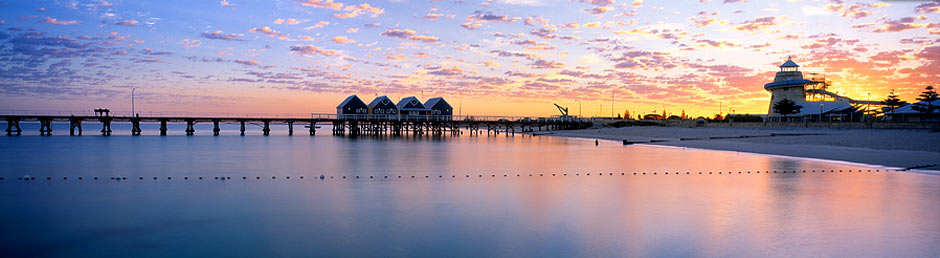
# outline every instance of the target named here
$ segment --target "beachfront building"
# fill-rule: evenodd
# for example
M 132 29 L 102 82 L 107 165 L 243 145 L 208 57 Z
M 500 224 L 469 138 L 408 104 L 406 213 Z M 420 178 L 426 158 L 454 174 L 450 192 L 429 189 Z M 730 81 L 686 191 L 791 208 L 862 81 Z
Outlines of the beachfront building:
M 398 115 L 398 110 L 397 105 L 390 99 L 386 96 L 380 96 L 371 101 L 368 105 L 368 113 L 374 115 Z
M 369 108 L 359 97 L 354 94 L 348 97 L 342 102 L 337 106 L 337 117 L 342 118 L 349 115 L 367 115 L 369 112 Z
M 893 110 L 889 108 L 885 108 L 884 114 L 888 121 L 897 122 L 940 122 L 940 100 L 936 100 L 931 102 L 923 101 L 898 107 Z
M 776 74 L 773 82 L 765 84 L 764 88 L 772 94 L 768 109 L 768 119 L 775 121 L 798 119 L 807 119 L 816 121 L 837 120 L 847 121 L 857 119 L 862 116 L 863 105 L 882 105 L 877 101 L 861 101 L 838 95 L 827 90 L 830 84 L 822 74 L 814 73 L 805 74 L 799 70 L 799 66 L 789 58 L 779 66 L 780 70 Z M 797 112 L 785 115 L 775 111 L 774 104 L 786 100 L 791 101 L 801 107 Z
M 431 113 L 431 109 L 430 109 L 425 106 L 414 96 L 410 96 L 402 99 L 398 102 L 397 107 L 402 119 L 427 119 Z
M 431 110 L 432 117 L 440 119 L 444 119 L 448 120 L 451 118 L 453 111 L 452 106 L 442 97 L 437 97 L 427 100 L 424 104 L 424 106 Z

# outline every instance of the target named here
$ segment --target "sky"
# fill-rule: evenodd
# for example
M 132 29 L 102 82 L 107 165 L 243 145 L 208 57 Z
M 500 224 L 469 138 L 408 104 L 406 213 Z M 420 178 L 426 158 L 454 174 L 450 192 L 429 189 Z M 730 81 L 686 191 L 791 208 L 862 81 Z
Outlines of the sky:
M 358 94 L 365 102 L 384 94 L 396 100 L 409 96 L 425 99 L 442 95 L 455 109 L 455 114 L 474 115 L 539 116 L 558 115 L 553 103 L 568 107 L 572 116 L 660 113 L 712 116 L 718 113 L 767 114 L 770 95 L 763 87 L 789 56 L 804 71 L 822 73 L 832 84 L 830 90 L 856 99 L 883 99 L 892 88 L 910 103 L 926 85 L 940 85 L 940 1 L 904 1 L 868 2 L 797 0 L 775 1 L 739 0 L 656 1 L 622 0 L 363 1 L 359 0 L 203 1 L 69 1 L 0 1 L 0 110 L 88 110 L 99 107 L 130 111 L 132 89 L 137 112 L 298 113 L 335 113 L 335 106 L 350 94 Z

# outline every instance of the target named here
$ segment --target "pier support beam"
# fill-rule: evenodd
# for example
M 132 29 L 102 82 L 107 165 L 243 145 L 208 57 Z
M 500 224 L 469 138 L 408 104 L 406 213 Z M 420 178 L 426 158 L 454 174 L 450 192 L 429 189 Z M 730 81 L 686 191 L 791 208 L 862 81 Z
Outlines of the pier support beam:
M 186 135 L 190 136 L 194 135 L 195 130 L 194 128 L 195 120 L 193 119 L 186 119 L 187 127 L 185 131 L 186 133 Z
M 137 136 L 139 136 L 140 135 L 142 131 L 140 127 L 140 120 L 139 115 L 131 119 L 132 125 L 132 135 Z
M 5 130 L 8 136 L 11 135 L 17 135 L 17 136 L 21 134 L 22 130 L 19 125 L 20 118 L 8 117 L 7 119 L 6 117 L 7 125 L 8 125 L 6 130 Z
M 263 135 L 268 136 L 270 132 L 270 120 L 265 120 L 263 121 L 264 125 L 263 130 Z
M 240 135 L 244 136 L 245 134 L 245 130 L 246 130 L 245 126 L 246 120 L 240 120 Z
M 51 126 L 52 118 L 41 118 L 39 119 L 40 125 L 40 130 L 39 128 L 40 135 L 44 135 L 43 136 L 52 134 L 52 130 Z
M 216 119 L 214 120 L 213 121 L 213 132 L 214 136 L 218 136 L 219 135 L 221 130 L 220 127 L 219 122 L 220 124 L 220 120 Z
M 166 119 L 160 119 L 160 135 L 162 136 L 166 136 L 167 134 L 167 129 L 168 131 L 167 124 L 168 120 Z
M 76 127 L 78 130 L 78 135 L 82 135 L 82 119 L 71 115 L 70 120 L 70 135 L 74 136 L 76 131 Z
M 219 125 L 220 121 L 221 120 L 215 119 L 212 121 L 214 126 L 213 130 L 213 134 L 214 136 L 218 136 L 219 135 L 221 130 Z
M 111 127 L 112 118 L 110 117 L 102 117 L 98 119 L 100 120 L 98 121 L 102 122 L 102 127 L 101 132 L 103 136 L 107 136 L 111 135 L 112 132 Z
M 293 132 L 293 122 L 295 121 L 291 120 L 287 120 L 288 128 L 289 129 L 288 132 L 289 136 L 292 136 Z
M 317 121 L 313 120 L 310 122 L 309 133 L 312 136 L 316 135 L 316 122 Z

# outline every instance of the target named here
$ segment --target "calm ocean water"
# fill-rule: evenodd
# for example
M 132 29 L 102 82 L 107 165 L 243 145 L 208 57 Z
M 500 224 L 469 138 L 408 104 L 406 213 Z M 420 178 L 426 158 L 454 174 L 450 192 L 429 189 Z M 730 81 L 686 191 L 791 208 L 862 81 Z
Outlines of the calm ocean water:
M 285 127 L 276 127 L 273 136 L 261 136 L 255 127 L 249 136 L 237 136 L 237 127 L 228 124 L 222 136 L 212 137 L 208 125 L 197 126 L 197 136 L 182 136 L 183 127 L 175 124 L 169 137 L 154 136 L 156 125 L 145 125 L 145 136 L 129 137 L 129 127 L 115 124 L 113 137 L 98 136 L 96 124 L 86 124 L 85 136 L 70 138 L 64 125 L 56 124 L 54 137 L 37 137 L 38 124 L 23 124 L 29 135 L 0 139 L 0 257 L 584 257 L 938 257 L 940 249 L 940 176 L 886 171 L 882 167 L 731 152 L 623 145 L 613 142 L 545 137 L 456 137 L 352 138 L 331 136 L 326 125 L 312 138 L 299 126 L 295 136 L 285 136 Z M 37 180 L 16 180 L 27 174 Z

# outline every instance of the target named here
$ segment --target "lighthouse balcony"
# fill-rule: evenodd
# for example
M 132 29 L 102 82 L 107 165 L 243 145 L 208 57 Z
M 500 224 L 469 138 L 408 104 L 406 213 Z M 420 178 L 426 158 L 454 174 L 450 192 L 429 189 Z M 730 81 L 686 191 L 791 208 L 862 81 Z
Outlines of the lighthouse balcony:
M 770 83 L 764 85 L 765 90 L 771 90 L 784 88 L 795 87 L 802 87 L 808 84 L 822 83 L 819 81 L 815 81 L 803 79 L 798 79 L 796 80 L 791 80 L 777 81 Z

